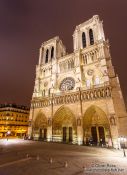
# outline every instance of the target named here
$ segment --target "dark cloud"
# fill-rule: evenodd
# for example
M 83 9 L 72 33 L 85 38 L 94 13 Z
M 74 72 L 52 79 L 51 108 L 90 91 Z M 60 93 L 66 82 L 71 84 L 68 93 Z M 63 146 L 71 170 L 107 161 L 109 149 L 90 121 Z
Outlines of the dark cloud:
M 107 38 L 109 38 L 111 46 L 111 52 L 114 66 L 116 70 L 119 75 L 122 88 L 126 97 L 127 93 L 126 68 L 127 62 L 126 58 L 127 58 L 126 48 L 127 34 L 126 36 L 127 26 L 126 20 L 127 18 L 127 0 L 118 1 L 114 0 L 101 0 L 63 0 L 65 1 L 59 0 L 10 0 L 1 0 L 0 3 L 0 85 L 0 102 L 14 102 L 22 104 L 29 104 L 31 99 L 32 94 L 34 85 L 35 73 L 35 66 L 38 61 L 39 46 L 40 48 L 41 43 L 57 35 L 59 35 L 63 42 L 67 48 L 68 52 L 72 52 L 73 48 L 73 44 L 72 35 L 76 25 L 77 25 L 92 17 L 93 15 L 98 14 L 104 22 L 104 30 Z

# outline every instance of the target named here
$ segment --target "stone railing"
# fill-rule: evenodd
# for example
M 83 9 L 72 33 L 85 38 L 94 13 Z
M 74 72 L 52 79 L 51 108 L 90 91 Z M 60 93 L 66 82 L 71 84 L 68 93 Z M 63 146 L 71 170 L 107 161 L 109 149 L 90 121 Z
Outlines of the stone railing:
M 109 86 L 105 86 L 103 87 L 95 88 L 87 90 L 83 90 L 79 88 L 79 90 L 77 90 L 77 91 L 64 94 L 57 95 L 53 94 L 52 97 L 35 98 L 32 99 L 31 104 L 31 108 L 38 108 L 47 107 L 53 105 L 53 106 L 58 105 L 64 104 L 75 103 L 79 101 L 86 101 L 99 99 L 106 98 L 110 98 L 111 96 L 111 87 Z

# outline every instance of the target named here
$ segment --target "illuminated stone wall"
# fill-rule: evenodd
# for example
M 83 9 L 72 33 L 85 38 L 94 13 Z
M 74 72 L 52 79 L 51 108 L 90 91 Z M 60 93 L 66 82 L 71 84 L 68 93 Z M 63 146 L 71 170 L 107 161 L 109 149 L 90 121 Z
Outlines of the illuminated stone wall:
M 40 49 L 39 63 L 36 68 L 36 74 L 34 90 L 31 103 L 30 118 L 29 116 L 30 124 L 28 134 L 35 139 L 38 139 L 40 135 L 49 141 L 66 141 L 80 144 L 85 143 L 93 137 L 97 145 L 100 144 L 100 140 L 103 139 L 105 144 L 116 147 L 118 146 L 118 136 L 127 136 L 127 126 L 124 124 L 127 123 L 127 116 L 120 86 L 118 76 L 115 72 L 112 64 L 108 41 L 105 38 L 102 21 L 100 21 L 99 16 L 95 15 L 89 20 L 77 26 L 73 34 L 73 40 L 74 52 L 70 54 L 66 54 L 66 49 L 59 37 L 56 37 L 43 43 Z M 39 126 L 35 129 L 34 125 L 38 115 L 44 115 L 47 120 L 47 125 L 44 127 Z M 88 120 L 89 126 L 86 125 Z

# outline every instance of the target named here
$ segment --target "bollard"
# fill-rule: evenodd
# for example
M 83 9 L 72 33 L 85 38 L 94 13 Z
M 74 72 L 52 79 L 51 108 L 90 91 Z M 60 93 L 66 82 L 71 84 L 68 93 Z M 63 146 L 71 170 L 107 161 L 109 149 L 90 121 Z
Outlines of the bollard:
M 37 155 L 36 160 L 39 160 L 40 159 L 39 155 Z
M 68 166 L 68 164 L 66 160 L 64 165 L 66 169 Z
M 50 164 L 52 164 L 53 163 L 52 156 L 50 159 Z

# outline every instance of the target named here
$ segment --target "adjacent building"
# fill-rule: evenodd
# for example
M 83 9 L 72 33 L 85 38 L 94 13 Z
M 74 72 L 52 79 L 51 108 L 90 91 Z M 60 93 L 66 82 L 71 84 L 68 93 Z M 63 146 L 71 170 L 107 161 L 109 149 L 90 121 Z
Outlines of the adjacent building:
M 118 138 L 122 136 L 127 137 L 127 115 L 121 90 L 118 76 L 116 73 L 112 64 L 112 59 L 110 54 L 109 41 L 105 39 L 105 36 L 103 28 L 103 24 L 98 15 L 96 15 L 87 21 L 77 26 L 73 34 L 73 53 L 68 54 L 64 45 L 60 38 L 57 36 L 43 43 L 40 48 L 39 61 L 36 67 L 36 73 L 35 84 L 31 103 L 28 134 L 32 138 L 38 140 L 40 139 L 49 141 L 85 144 L 90 144 L 98 145 L 102 143 L 113 147 L 118 148 L 119 144 L 119 140 Z
M 28 124 L 29 112 L 29 108 L 25 106 L 21 105 L 11 104 L 0 104 L 0 138 L 6 137 L 7 136 L 18 137 L 22 137 L 26 135 L 28 131 Z

